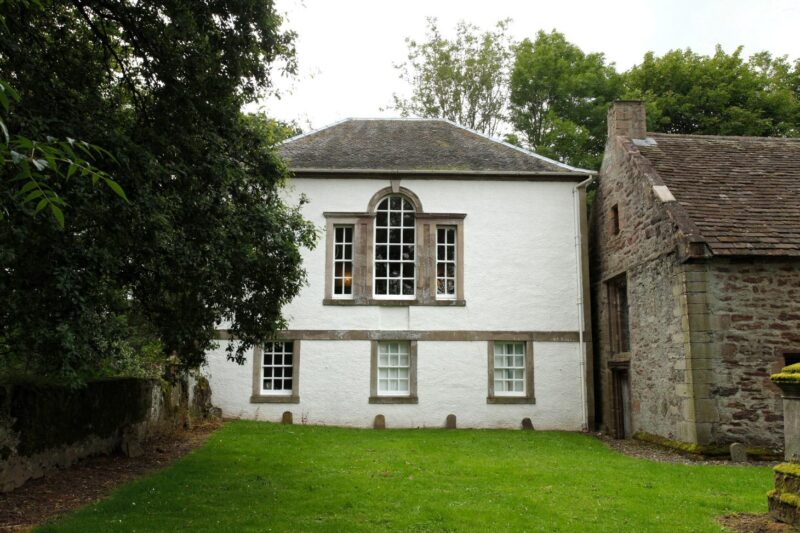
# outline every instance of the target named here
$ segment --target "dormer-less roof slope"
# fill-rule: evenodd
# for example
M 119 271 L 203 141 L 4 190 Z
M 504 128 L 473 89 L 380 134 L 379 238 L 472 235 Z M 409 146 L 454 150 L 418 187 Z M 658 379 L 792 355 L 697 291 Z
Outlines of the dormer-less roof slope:
M 634 141 L 642 155 L 649 161 L 698 230 L 703 240 L 715 255 L 747 255 L 800 256 L 800 139 L 708 136 L 648 133 L 645 142 Z
M 568 166 L 465 128 L 443 119 L 348 119 L 327 127 L 286 140 L 279 148 L 280 153 L 289 163 L 291 170 L 299 175 L 303 173 L 350 174 L 380 174 L 481 175 L 560 176 L 569 179 L 582 179 L 594 172 Z

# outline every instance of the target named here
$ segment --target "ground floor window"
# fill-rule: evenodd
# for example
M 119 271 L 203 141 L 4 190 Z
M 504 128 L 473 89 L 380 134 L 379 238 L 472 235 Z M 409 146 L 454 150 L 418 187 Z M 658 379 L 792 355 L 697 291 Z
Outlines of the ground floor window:
M 299 400 L 298 395 L 299 341 L 285 340 L 266 342 L 262 346 L 254 348 L 254 375 L 253 394 L 250 400 L 257 403 L 269 402 L 280 403 L 295 403 Z
M 489 380 L 487 402 L 492 403 L 533 403 L 533 348 L 531 341 L 502 340 L 489 342 L 489 366 L 488 370 Z
M 292 390 L 293 374 L 293 342 L 290 341 L 286 342 L 274 342 L 266 343 L 263 348 L 262 365 L 262 388 L 261 392 L 264 394 L 290 394 Z
M 494 347 L 494 391 L 496 395 L 503 395 L 520 396 L 525 394 L 525 362 L 524 358 L 525 348 L 525 342 L 495 342 Z
M 378 342 L 378 395 L 408 395 L 410 380 L 410 362 L 408 341 L 399 342 Z
M 417 345 L 416 341 L 384 340 L 372 342 L 372 354 L 371 371 L 372 377 L 370 403 L 417 403 L 416 384 L 416 359 Z

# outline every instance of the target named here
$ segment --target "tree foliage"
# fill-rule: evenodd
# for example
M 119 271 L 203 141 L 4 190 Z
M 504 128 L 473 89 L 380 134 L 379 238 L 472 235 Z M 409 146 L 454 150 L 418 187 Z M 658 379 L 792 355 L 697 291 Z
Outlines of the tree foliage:
M 586 54 L 575 45 L 567 41 L 563 34 L 554 31 L 547 33 L 540 31 L 534 40 L 525 39 L 515 47 L 515 57 L 510 80 L 510 116 L 512 125 L 521 135 L 528 147 L 545 156 L 561 160 L 569 164 L 589 168 L 599 167 L 606 136 L 605 118 L 608 107 L 622 92 L 622 80 L 612 64 L 607 63 L 603 54 L 597 53 Z
M 294 71 L 293 34 L 281 29 L 281 20 L 270 1 L 158 0 L 153 2 L 90 0 L 32 4 L 6 1 L 0 7 L 6 25 L 0 28 L 0 73 L 18 92 L 23 105 L 13 107 L 7 119 L 10 138 L 22 133 L 32 139 L 85 139 L 114 155 L 103 160 L 103 168 L 125 192 L 129 203 L 114 195 L 103 194 L 88 180 L 50 180 L 49 186 L 70 209 L 62 230 L 52 218 L 28 216 L 29 205 L 8 203 L 6 221 L 0 226 L 0 363 L 22 366 L 30 372 L 82 379 L 109 360 L 128 357 L 133 349 L 157 345 L 189 367 L 201 363 L 213 342 L 216 321 L 225 321 L 241 343 L 229 346 L 231 357 L 241 361 L 249 348 L 285 326 L 280 308 L 298 293 L 305 281 L 299 248 L 315 244 L 315 229 L 301 216 L 300 207 L 286 204 L 280 194 L 287 173 L 264 128 L 239 110 L 270 89 L 270 66 L 278 60 Z M 8 166 L 3 167 L 3 183 L 9 179 Z
M 508 21 L 499 21 L 494 31 L 481 32 L 476 26 L 462 22 L 457 24 L 455 39 L 448 39 L 442 36 L 435 18 L 429 18 L 427 40 L 421 43 L 407 38 L 408 57 L 406 62 L 396 66 L 404 80 L 412 86 L 412 95 L 407 99 L 394 94 L 394 105 L 404 116 L 414 115 L 447 119 L 472 129 L 493 135 L 500 123 L 504 120 L 507 103 L 507 81 L 511 52 L 510 41 L 506 34 Z
M 94 166 L 91 161 L 99 156 L 113 158 L 108 152 L 97 146 L 70 138 L 62 141 L 49 137 L 43 141 L 35 141 L 19 134 L 10 137 L 4 116 L 10 111 L 12 103 L 19 102 L 19 94 L 6 82 L 0 79 L 0 131 L 2 138 L 0 145 L 0 162 L 3 178 L 0 182 L 0 224 L 5 220 L 12 206 L 20 207 L 34 216 L 47 209 L 60 227 L 64 227 L 63 200 L 50 185 L 49 180 L 53 178 L 68 180 L 74 176 L 84 178 L 88 177 L 95 186 L 101 181 L 123 199 L 127 200 L 124 191 L 107 173 Z
M 625 74 L 628 96 L 644 99 L 648 105 L 648 122 L 651 130 L 669 133 L 767 136 L 800 136 L 800 61 L 791 64 L 786 57 L 774 57 L 766 52 L 756 53 L 748 59 L 743 58 L 741 46 L 730 55 L 717 46 L 715 53 L 709 56 L 698 54 L 689 49 L 671 51 L 659 57 L 650 52 L 645 55 L 643 61 Z
M 762 52 L 744 58 L 740 47 L 729 55 L 718 47 L 710 57 L 688 50 L 673 50 L 659 57 L 648 52 L 640 64 L 621 74 L 601 53 L 586 53 L 558 32 L 538 32 L 534 39 L 525 39 L 515 45 L 507 35 L 507 20 L 499 24 L 495 31 L 479 35 L 476 27 L 460 22 L 454 41 L 443 38 L 434 20 L 430 20 L 428 39 L 422 43 L 408 40 L 409 60 L 399 67 L 414 91 L 407 101 L 395 95 L 396 107 L 406 114 L 445 118 L 492 135 L 502 129 L 507 141 L 572 165 L 595 169 L 599 168 L 606 139 L 606 114 L 613 100 L 620 98 L 640 98 L 646 100 L 650 130 L 671 133 L 800 136 L 800 62 Z

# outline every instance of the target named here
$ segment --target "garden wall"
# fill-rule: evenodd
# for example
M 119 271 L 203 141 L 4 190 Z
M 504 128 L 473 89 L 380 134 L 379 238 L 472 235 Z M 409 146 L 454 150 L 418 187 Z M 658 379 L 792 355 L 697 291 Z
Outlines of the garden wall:
M 181 379 L 174 385 L 152 379 L 120 378 L 95 381 L 77 389 L 61 386 L 29 384 L 0 384 L 0 492 L 12 490 L 32 478 L 42 477 L 49 469 L 68 467 L 78 460 L 93 455 L 110 453 L 119 450 L 128 455 L 141 454 L 141 441 L 154 435 L 184 427 L 188 422 L 190 396 L 189 379 Z M 209 394 L 200 394 L 205 399 Z M 196 412 L 203 409 L 191 409 Z

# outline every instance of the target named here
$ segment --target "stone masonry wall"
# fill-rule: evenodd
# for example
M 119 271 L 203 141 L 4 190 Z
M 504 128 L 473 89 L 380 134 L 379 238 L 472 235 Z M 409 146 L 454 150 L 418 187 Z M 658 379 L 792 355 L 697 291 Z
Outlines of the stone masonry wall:
M 718 346 L 720 356 L 715 359 L 713 369 L 714 384 L 712 391 L 716 399 L 718 420 L 712 427 L 712 438 L 715 443 L 741 442 L 749 446 L 779 450 L 783 448 L 783 416 L 780 390 L 769 379 L 770 374 L 778 372 L 784 365 L 784 352 L 800 353 L 800 261 L 770 260 L 760 258 L 755 260 L 732 260 L 714 259 L 709 266 L 709 303 L 711 314 L 714 318 L 713 340 Z
M 65 386 L 26 384 L 0 384 L 0 492 L 12 490 L 32 478 L 38 478 L 57 468 L 64 468 L 88 456 L 110 453 L 118 449 L 131 456 L 141 453 L 140 441 L 157 434 L 170 432 L 188 423 L 189 399 L 189 379 L 180 379 L 173 385 L 155 380 L 132 378 L 119 378 L 89 382 L 84 388 L 74 389 Z M 195 399 L 208 402 L 209 396 L 207 392 L 204 399 Z
M 598 384 L 601 391 L 603 429 L 608 429 L 611 422 L 611 373 L 607 366 L 610 360 L 630 360 L 631 418 L 633 432 L 643 431 L 671 438 L 684 439 L 688 437 L 685 422 L 687 411 L 691 410 L 690 394 L 675 394 L 679 389 L 686 390 L 685 348 L 682 321 L 686 305 L 683 296 L 683 270 L 676 257 L 676 227 L 652 189 L 653 184 L 646 176 L 647 169 L 640 166 L 640 160 L 630 154 L 637 150 L 628 140 L 618 137 L 609 140 L 600 174 L 598 191 L 592 209 L 590 246 L 592 258 L 592 286 L 593 290 L 595 345 L 598 362 Z M 612 354 L 610 344 L 607 281 L 623 272 L 627 274 L 631 352 L 627 354 Z M 613 235 L 611 229 L 611 207 L 618 205 L 620 224 L 620 234 Z

